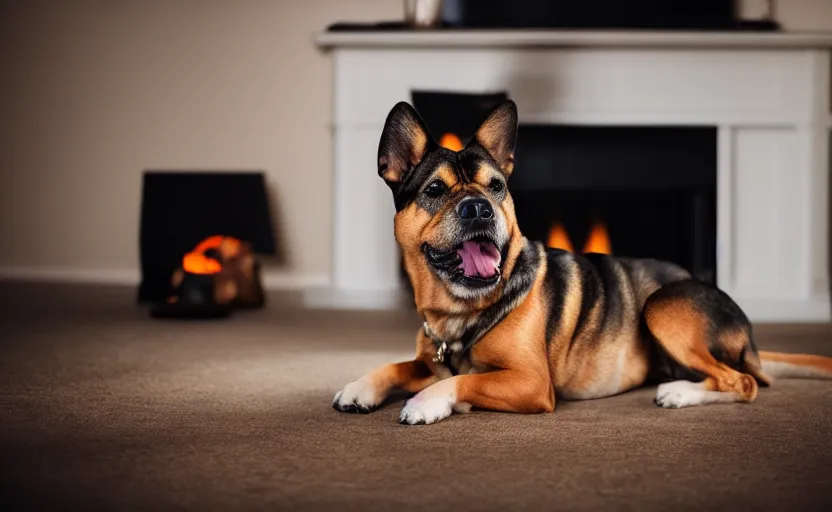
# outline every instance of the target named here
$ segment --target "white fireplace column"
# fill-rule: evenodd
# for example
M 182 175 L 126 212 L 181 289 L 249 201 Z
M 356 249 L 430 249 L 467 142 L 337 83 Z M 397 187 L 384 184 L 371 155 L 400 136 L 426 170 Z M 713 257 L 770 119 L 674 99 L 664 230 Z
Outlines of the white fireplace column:
M 832 35 L 753 33 L 627 33 L 534 31 L 466 32 L 445 31 L 425 33 L 319 33 L 316 43 L 331 52 L 334 66 L 334 223 L 331 288 L 307 296 L 310 304 L 350 308 L 396 308 L 405 299 L 399 275 L 399 256 L 393 235 L 393 203 L 391 193 L 376 173 L 376 150 L 386 114 L 398 100 L 409 100 L 413 89 L 484 93 L 504 90 L 518 103 L 520 122 L 581 125 L 710 126 L 718 128 L 717 199 L 717 273 L 719 286 L 733 296 L 755 322 L 829 321 L 832 314 L 829 296 L 829 218 L 830 68 Z

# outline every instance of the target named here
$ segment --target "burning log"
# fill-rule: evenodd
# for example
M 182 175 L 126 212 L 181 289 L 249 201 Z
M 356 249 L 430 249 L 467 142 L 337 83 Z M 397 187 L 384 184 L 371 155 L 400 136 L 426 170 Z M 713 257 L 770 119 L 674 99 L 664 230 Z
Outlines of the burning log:
M 151 315 L 158 317 L 226 317 L 234 308 L 258 308 L 263 306 L 265 302 L 260 275 L 259 265 L 253 255 L 250 244 L 232 237 L 217 235 L 203 240 L 190 252 L 183 256 L 181 266 L 174 271 L 171 279 L 172 293 L 165 302 L 158 304 L 151 309 Z

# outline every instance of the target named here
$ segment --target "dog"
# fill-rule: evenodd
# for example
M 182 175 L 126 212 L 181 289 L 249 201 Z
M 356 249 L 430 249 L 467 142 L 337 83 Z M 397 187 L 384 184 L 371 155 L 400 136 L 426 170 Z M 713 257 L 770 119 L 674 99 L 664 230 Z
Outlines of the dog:
M 424 323 L 417 334 L 415 359 L 375 369 L 337 392 L 331 405 L 340 412 L 372 413 L 397 389 L 411 394 L 398 418 L 402 424 L 430 424 L 471 408 L 518 413 L 552 413 L 557 399 L 594 399 L 616 395 L 649 383 L 658 383 L 655 405 L 670 409 L 717 403 L 754 402 L 760 386 L 769 386 L 773 377 L 832 378 L 832 358 L 813 355 L 758 352 L 753 341 L 751 323 L 738 305 L 719 288 L 693 278 L 689 272 L 675 264 L 649 259 L 630 259 L 598 254 L 576 254 L 527 240 L 519 231 L 507 182 L 513 171 L 518 122 L 517 107 L 510 99 L 490 112 L 466 146 L 457 152 L 438 146 L 416 110 L 406 102 L 397 103 L 386 119 L 378 150 L 378 173 L 391 189 L 396 209 L 394 231 L 413 290 L 416 308 Z

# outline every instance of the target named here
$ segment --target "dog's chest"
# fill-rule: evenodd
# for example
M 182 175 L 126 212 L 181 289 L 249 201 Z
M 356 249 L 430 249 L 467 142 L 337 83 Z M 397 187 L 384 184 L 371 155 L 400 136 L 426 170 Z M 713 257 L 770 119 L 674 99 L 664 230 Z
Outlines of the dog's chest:
M 450 352 L 446 357 L 442 363 L 436 363 L 435 369 L 436 375 L 442 379 L 446 379 L 457 375 L 461 375 L 483 373 L 487 371 L 487 367 L 479 363 L 472 355 L 471 350 L 466 351 Z M 461 345 L 453 347 L 461 350 Z
M 442 321 L 438 322 L 437 328 L 434 332 L 435 339 L 445 340 L 449 344 L 462 340 L 468 330 L 477 323 L 477 318 L 469 316 L 449 316 Z
M 446 378 L 459 374 L 477 373 L 484 371 L 472 356 L 470 341 L 466 339 L 470 334 L 472 329 L 477 325 L 477 318 L 469 316 L 446 317 L 438 321 L 424 324 L 425 333 L 432 341 L 433 360 L 437 367 L 440 378 Z

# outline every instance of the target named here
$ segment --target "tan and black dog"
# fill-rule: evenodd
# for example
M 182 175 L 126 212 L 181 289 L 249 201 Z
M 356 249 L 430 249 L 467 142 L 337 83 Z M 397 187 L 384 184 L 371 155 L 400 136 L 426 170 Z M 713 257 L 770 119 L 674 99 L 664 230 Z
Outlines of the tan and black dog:
M 405 102 L 397 104 L 387 117 L 378 152 L 378 172 L 392 190 L 396 207 L 395 232 L 424 326 L 418 331 L 416 358 L 410 361 L 382 366 L 348 385 L 335 395 L 333 406 L 339 411 L 367 413 L 377 408 L 395 388 L 416 394 L 403 407 L 399 421 L 408 424 L 432 423 L 472 407 L 522 413 L 553 412 L 557 396 L 569 399 L 590 399 L 611 396 L 654 381 L 660 383 L 654 403 L 663 408 L 676 408 L 720 402 L 753 402 L 760 386 L 779 376 L 832 378 L 832 357 L 758 352 L 753 344 L 751 324 L 743 312 L 723 291 L 694 279 L 681 267 L 655 260 L 618 258 L 595 254 L 582 255 L 547 248 L 524 237 L 519 231 L 506 182 L 513 170 L 517 122 L 516 106 L 511 100 L 496 108 L 481 125 L 470 143 L 458 153 L 438 146 L 417 112 Z

